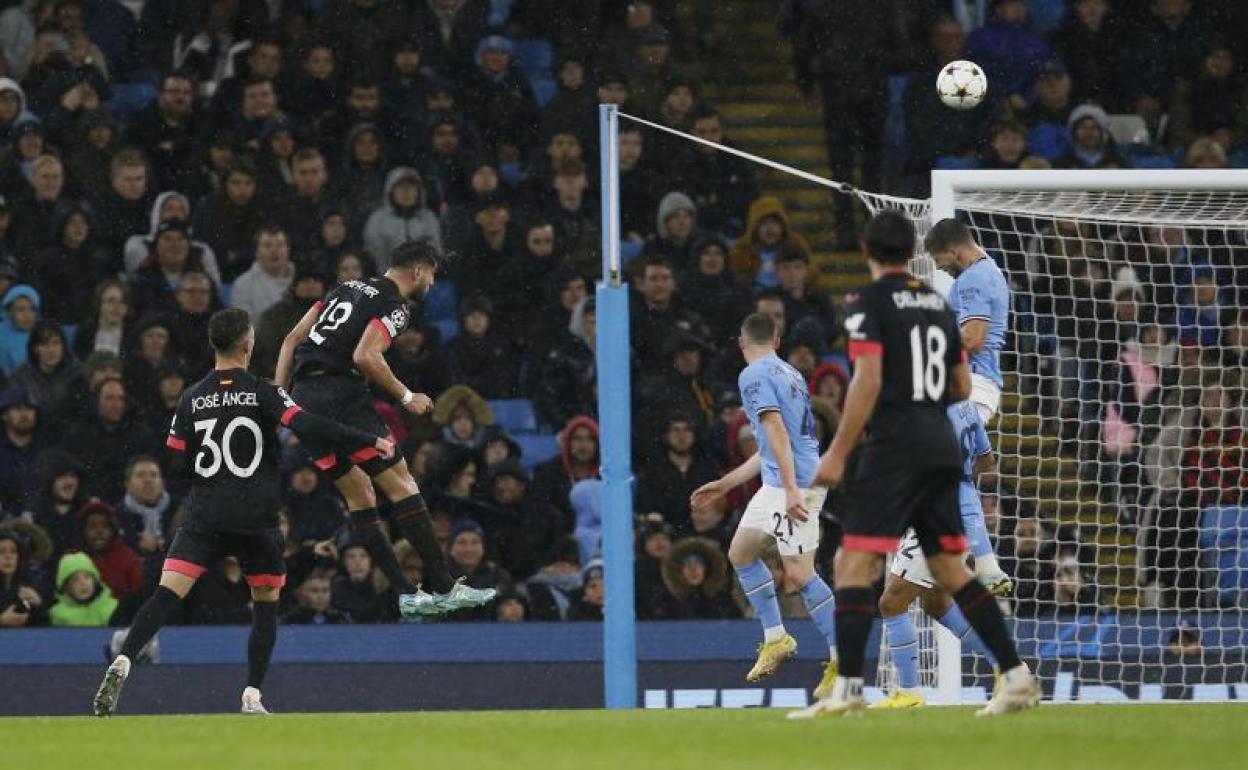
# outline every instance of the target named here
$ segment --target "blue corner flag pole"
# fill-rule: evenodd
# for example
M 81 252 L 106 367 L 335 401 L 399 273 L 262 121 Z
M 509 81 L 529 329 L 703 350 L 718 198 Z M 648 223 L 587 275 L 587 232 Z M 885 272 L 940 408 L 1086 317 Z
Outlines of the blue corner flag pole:
M 603 659 L 605 706 L 610 709 L 636 708 L 638 695 L 635 624 L 630 395 L 629 289 L 621 274 L 618 180 L 618 114 L 616 105 L 599 106 L 600 136 L 602 240 L 603 277 L 596 290 L 598 400 L 601 435 L 601 473 L 603 484 L 603 529 L 605 612 Z

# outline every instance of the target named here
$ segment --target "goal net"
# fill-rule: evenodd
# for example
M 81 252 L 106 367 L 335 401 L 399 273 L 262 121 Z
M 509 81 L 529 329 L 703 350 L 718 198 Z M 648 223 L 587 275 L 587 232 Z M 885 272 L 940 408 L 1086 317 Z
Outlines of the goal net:
M 1012 313 L 1003 364 L 1007 384 L 999 413 L 989 428 L 998 457 L 998 475 L 981 486 L 1001 565 L 1016 579 L 1016 595 L 1005 602 L 1024 658 L 1038 668 L 1048 700 L 1248 699 L 1244 654 L 1248 633 L 1248 444 L 1244 395 L 1248 342 L 1248 175 L 1244 172 L 935 172 L 930 202 L 855 192 L 869 210 L 902 209 L 923 233 L 933 220 L 957 215 L 1006 273 L 1012 292 Z M 990 687 L 986 665 L 963 659 L 961 683 L 981 693 Z M 919 276 L 937 279 L 931 259 L 921 254 L 912 266 Z M 927 682 L 948 676 L 924 655 Z

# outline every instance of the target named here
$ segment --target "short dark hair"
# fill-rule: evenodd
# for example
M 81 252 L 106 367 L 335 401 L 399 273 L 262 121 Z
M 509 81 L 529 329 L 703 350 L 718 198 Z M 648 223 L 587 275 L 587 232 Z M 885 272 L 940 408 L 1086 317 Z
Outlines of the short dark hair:
M 421 239 L 405 242 L 395 249 L 391 256 L 391 264 L 395 267 L 407 267 L 424 264 L 436 271 L 441 263 L 442 258 L 437 246 L 427 239 Z
M 722 115 L 716 108 L 709 104 L 704 103 L 695 107 L 690 116 L 690 123 L 700 120 L 714 118 L 722 121 Z
M 664 255 L 660 253 L 654 253 L 645 258 L 642 267 L 642 275 L 644 276 L 646 270 L 652 267 L 659 267 L 668 269 L 670 271 L 675 272 L 671 261 Z
M 249 315 L 246 311 L 236 308 L 227 308 L 214 313 L 209 321 L 208 328 L 209 341 L 213 349 L 220 354 L 231 353 L 252 327 Z
M 924 242 L 925 251 L 929 254 L 939 253 L 947 251 L 954 246 L 974 243 L 974 238 L 970 230 L 964 224 L 953 218 L 945 218 L 936 223 L 925 237 Z
M 762 345 L 769 345 L 774 343 L 777 335 L 777 327 L 770 315 L 755 312 L 751 314 L 744 319 L 741 326 L 741 331 L 747 342 Z
M 126 465 L 123 479 L 128 482 L 138 465 L 148 463 L 154 464 L 160 469 L 160 462 L 153 455 L 147 454 L 139 454 L 130 458 Z
M 906 216 L 896 211 L 881 211 L 870 219 L 864 229 L 862 238 L 869 258 L 880 263 L 893 265 L 906 263 L 913 257 L 917 238 L 913 224 Z
M 753 301 L 755 308 L 759 302 L 765 300 L 771 300 L 778 301 L 784 304 L 786 296 L 782 290 L 776 287 L 771 287 L 761 290 L 754 296 Z

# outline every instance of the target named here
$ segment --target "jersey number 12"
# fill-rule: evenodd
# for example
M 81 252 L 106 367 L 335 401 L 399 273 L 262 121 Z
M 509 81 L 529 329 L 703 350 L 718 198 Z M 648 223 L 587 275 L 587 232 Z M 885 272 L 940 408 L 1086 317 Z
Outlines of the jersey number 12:
M 947 377 L 945 359 L 948 343 L 945 332 L 938 326 L 927 326 L 925 332 L 918 326 L 911 328 L 910 337 L 913 394 L 911 399 L 916 402 L 940 402 L 944 394 Z

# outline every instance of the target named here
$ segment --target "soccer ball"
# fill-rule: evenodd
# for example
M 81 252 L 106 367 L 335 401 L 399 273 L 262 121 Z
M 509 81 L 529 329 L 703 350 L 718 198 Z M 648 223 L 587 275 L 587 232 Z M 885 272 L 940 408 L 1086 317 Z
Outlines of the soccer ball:
M 981 67 L 970 61 L 958 60 L 948 63 L 939 73 L 937 81 L 937 89 L 942 102 L 949 107 L 962 110 L 971 109 L 979 105 L 987 93 L 987 79 Z

